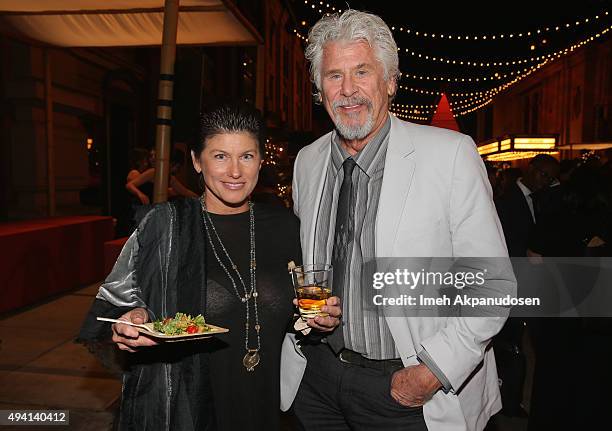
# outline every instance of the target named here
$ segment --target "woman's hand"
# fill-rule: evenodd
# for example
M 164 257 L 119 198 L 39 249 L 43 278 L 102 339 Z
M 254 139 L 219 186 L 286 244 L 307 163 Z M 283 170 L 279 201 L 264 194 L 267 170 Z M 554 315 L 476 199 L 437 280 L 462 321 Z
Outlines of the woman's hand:
M 138 196 L 138 197 L 140 201 L 143 205 L 147 205 L 151 202 L 150 201 L 148 197 L 148 196 L 141 192 L 140 192 Z
M 127 325 L 116 323 L 112 325 L 112 333 L 113 331 L 112 341 L 117 344 L 119 349 L 131 352 L 136 352 L 136 348 L 157 345 L 157 342 L 138 331 L 137 328 Z M 121 316 L 118 320 L 124 320 L 139 324 L 146 323 L 148 320 L 148 314 L 144 308 L 136 308 Z
M 340 324 L 340 320 L 342 313 L 342 309 L 341 302 L 339 297 L 334 296 L 326 299 L 326 305 L 320 308 L 322 312 L 328 313 L 328 316 L 316 316 L 307 320 L 307 324 L 308 326 L 321 332 L 332 332 Z M 297 306 L 297 299 L 294 299 L 293 303 Z

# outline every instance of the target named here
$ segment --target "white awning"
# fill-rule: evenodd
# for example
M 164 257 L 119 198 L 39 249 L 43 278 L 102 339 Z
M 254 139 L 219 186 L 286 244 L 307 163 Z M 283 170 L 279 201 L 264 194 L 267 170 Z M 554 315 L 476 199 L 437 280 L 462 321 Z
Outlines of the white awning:
M 163 22 L 164 0 L 0 0 L 0 31 L 36 40 L 49 45 L 67 47 L 161 46 Z M 231 0 L 181 0 L 180 4 L 177 37 L 177 45 L 253 45 L 262 42 L 262 38 L 252 24 L 242 16 Z

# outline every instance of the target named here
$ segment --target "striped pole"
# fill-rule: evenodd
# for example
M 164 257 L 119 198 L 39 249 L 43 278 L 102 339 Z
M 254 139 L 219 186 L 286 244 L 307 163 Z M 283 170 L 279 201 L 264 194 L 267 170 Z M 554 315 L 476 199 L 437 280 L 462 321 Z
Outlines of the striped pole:
M 154 188 L 154 203 L 167 201 L 169 174 L 170 176 L 170 162 L 171 130 L 174 72 L 174 67 L 176 52 L 176 42 L 178 19 L 179 0 L 165 0 L 165 5 L 163 31 L 160 64 L 160 74 L 158 92 L 156 128 L 156 154 Z

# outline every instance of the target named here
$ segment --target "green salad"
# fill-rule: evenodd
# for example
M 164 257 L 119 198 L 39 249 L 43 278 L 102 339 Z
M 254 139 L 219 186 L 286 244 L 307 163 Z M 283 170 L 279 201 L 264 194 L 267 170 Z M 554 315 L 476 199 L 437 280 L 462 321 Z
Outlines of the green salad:
M 195 317 L 179 312 L 173 318 L 167 317 L 166 318 L 154 321 L 154 329 L 166 335 L 182 335 L 202 333 L 208 331 L 208 326 L 206 325 L 204 317 L 200 314 Z

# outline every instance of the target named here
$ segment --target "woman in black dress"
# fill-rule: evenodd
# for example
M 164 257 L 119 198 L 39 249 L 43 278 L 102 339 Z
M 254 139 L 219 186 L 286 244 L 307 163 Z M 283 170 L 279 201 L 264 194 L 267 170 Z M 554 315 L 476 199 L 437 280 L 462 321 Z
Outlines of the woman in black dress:
M 250 203 L 249 197 L 256 183 L 263 156 L 263 124 L 256 110 L 244 105 L 226 105 L 207 114 L 202 120 L 202 138 L 192 151 L 193 164 L 197 172 L 202 174 L 205 192 L 201 199 L 187 199 L 155 206 L 126 244 L 112 272 L 101 287 L 80 335 L 80 339 L 90 344 L 111 337 L 110 328 L 95 321 L 95 316 L 108 316 L 139 323 L 184 312 L 194 315 L 202 313 L 210 323 L 228 328 L 230 332 L 205 341 L 174 343 L 159 343 L 126 325 L 112 325 L 112 340 L 120 349 L 129 351 L 130 366 L 124 374 L 120 429 L 166 430 L 279 430 L 280 351 L 284 334 L 291 326 L 293 311 L 292 301 L 293 293 L 287 267 L 288 261 L 301 259 L 297 219 L 283 208 Z M 330 317 L 308 322 L 318 331 L 331 331 L 339 322 L 340 308 L 338 298 L 329 298 L 327 307 Z

